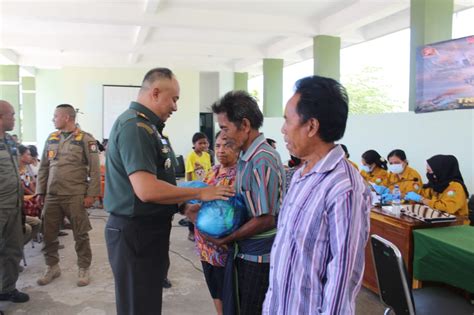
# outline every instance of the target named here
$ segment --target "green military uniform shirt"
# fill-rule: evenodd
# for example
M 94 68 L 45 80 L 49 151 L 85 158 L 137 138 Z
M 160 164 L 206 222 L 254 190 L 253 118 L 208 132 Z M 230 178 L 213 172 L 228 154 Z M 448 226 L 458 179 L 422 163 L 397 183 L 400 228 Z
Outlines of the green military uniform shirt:
M 16 144 L 9 134 L 5 134 L 5 138 L 0 138 L 0 209 L 12 209 L 18 207 L 21 203 L 22 193 L 22 189 L 18 166 L 18 156 Z
M 174 153 L 167 138 L 161 134 L 165 124 L 150 110 L 137 102 L 132 102 L 128 110 L 121 114 L 115 122 L 110 133 L 108 144 L 107 153 L 104 205 L 106 210 L 112 214 L 132 217 L 139 216 L 158 216 L 171 217 L 177 210 L 177 205 L 166 205 L 142 202 L 135 194 L 128 176 L 139 171 L 144 171 L 156 175 L 157 179 L 176 185 L 176 181 L 174 168 L 176 164 Z
M 63 133 L 59 131 L 54 132 L 49 135 L 44 148 L 43 153 L 38 172 L 36 190 L 36 194 L 67 195 L 73 195 L 96 196 L 100 196 L 100 166 L 98 150 L 96 141 L 92 135 L 77 128 L 77 129 L 70 133 Z

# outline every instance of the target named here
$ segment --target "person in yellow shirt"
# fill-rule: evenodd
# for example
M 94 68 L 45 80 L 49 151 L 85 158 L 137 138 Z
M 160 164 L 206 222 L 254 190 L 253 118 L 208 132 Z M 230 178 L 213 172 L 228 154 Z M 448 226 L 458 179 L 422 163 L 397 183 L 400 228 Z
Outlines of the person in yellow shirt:
M 436 155 L 427 160 L 427 173 L 428 183 L 423 186 L 420 195 L 413 191 L 405 194 L 405 200 L 409 200 L 426 205 L 432 208 L 450 213 L 459 216 L 467 216 L 468 212 L 467 201 L 468 191 L 464 183 L 464 181 L 459 169 L 459 165 L 456 157 L 449 155 Z
M 198 132 L 193 135 L 192 141 L 193 145 L 193 151 L 188 154 L 185 165 L 186 181 L 203 181 L 207 174 L 211 169 L 211 159 L 210 155 L 207 151 L 209 147 L 209 142 L 207 137 L 204 133 Z M 194 228 L 194 224 L 192 222 L 188 222 L 188 240 L 195 242 Z
M 361 166 L 360 167 L 361 171 L 360 173 L 365 180 L 370 183 L 380 186 L 387 186 L 388 177 L 387 166 L 387 162 L 377 151 L 373 150 L 368 150 L 362 154 Z
M 419 173 L 408 165 L 408 161 L 406 155 L 404 151 L 399 149 L 395 149 L 389 153 L 387 157 L 389 164 L 388 163 L 389 176 L 387 182 L 387 187 L 390 192 L 393 191 L 394 185 L 398 185 L 403 198 L 403 196 L 407 193 L 411 191 L 418 193 L 421 189 L 423 184 L 422 179 Z
M 191 181 L 198 180 L 202 181 L 211 168 L 211 160 L 210 156 L 208 152 L 206 152 L 209 145 L 208 138 L 204 133 L 199 132 L 194 134 L 192 139 L 193 145 L 193 151 L 187 156 L 185 165 L 186 179 L 187 181 Z
M 350 155 L 347 148 L 344 144 L 340 144 L 341 148 L 343 149 L 345 153 L 345 157 L 347 161 L 349 161 L 350 164 L 354 166 L 358 171 L 359 169 L 359 168 L 356 163 L 352 162 L 354 161 L 349 160 Z

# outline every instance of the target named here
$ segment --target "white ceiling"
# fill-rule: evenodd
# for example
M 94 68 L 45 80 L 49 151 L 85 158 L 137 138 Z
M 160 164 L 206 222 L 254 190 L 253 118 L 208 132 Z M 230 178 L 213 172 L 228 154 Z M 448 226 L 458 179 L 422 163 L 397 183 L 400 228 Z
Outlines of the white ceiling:
M 228 71 L 260 73 L 263 58 L 284 58 L 286 65 L 312 57 L 312 38 L 317 35 L 341 36 L 343 47 L 375 38 L 405 28 L 409 26 L 409 0 L 257 0 L 46 0 L 0 0 L 0 51 L 3 63 L 7 60 L 12 63 L 39 68 L 70 66 L 105 67 L 142 67 L 165 66 L 182 69 L 193 69 L 203 71 Z M 455 0 L 457 11 L 474 5 L 474 0 Z

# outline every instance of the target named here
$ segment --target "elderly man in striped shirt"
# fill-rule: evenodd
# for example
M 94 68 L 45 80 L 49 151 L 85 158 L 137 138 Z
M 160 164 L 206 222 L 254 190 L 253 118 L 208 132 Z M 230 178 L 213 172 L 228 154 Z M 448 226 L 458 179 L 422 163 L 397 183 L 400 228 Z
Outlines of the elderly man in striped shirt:
M 282 129 L 288 149 L 292 155 L 302 159 L 306 163 L 293 175 L 290 186 L 279 214 L 277 235 L 271 252 L 270 265 L 270 282 L 263 308 L 263 314 L 331 314 L 355 314 L 355 299 L 361 284 L 364 266 L 364 250 L 369 231 L 370 193 L 358 171 L 345 159 L 343 149 L 334 143 L 342 137 L 345 131 L 348 112 L 348 98 L 344 88 L 336 80 L 315 76 L 300 79 L 296 84 L 296 91 L 287 104 L 285 110 L 285 121 Z
M 209 239 L 217 245 L 236 243 L 238 248 L 235 261 L 229 258 L 226 265 L 226 276 L 223 300 L 224 314 L 229 315 L 237 313 L 241 315 L 260 315 L 268 286 L 269 272 L 269 258 L 276 232 L 276 217 L 280 208 L 283 196 L 285 184 L 284 170 L 279 156 L 273 147 L 268 144 L 265 137 L 259 130 L 263 123 L 263 116 L 254 98 L 244 91 L 231 91 L 225 95 L 212 106 L 212 110 L 216 115 L 222 134 L 241 151 L 237 167 L 236 184 L 236 193 L 242 196 L 245 202 L 249 219 L 246 223 L 233 233 L 221 239 Z M 234 261 L 237 272 L 238 292 L 233 292 L 233 265 Z M 233 257 L 232 251 L 227 257 Z M 236 249 L 230 245 L 231 251 Z M 237 299 L 239 304 L 234 303 Z

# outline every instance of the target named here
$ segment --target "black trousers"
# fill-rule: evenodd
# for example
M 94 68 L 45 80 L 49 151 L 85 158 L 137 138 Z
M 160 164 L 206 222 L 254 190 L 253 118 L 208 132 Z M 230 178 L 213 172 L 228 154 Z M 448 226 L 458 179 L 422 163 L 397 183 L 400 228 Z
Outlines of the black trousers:
M 155 217 L 129 218 L 110 215 L 105 230 L 105 236 L 109 259 L 115 281 L 116 307 L 118 315 L 134 315 L 161 314 L 162 302 L 162 286 L 168 265 L 168 256 L 171 226 L 171 218 Z
M 252 262 L 237 258 L 235 262 L 237 268 L 239 293 L 240 309 L 240 315 L 258 315 L 262 314 L 263 304 L 269 284 L 269 279 L 270 263 L 260 263 Z

